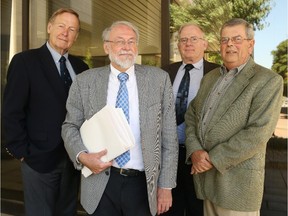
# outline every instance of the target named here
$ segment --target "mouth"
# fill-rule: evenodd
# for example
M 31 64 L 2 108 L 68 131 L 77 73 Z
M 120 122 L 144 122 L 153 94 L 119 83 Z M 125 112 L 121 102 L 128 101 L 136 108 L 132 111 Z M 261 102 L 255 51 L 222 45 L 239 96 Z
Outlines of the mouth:
M 236 53 L 236 51 L 230 50 L 226 51 L 227 54 L 232 54 Z
M 129 52 L 121 52 L 120 51 L 119 56 L 128 56 L 126 57 L 130 56 L 133 56 L 133 53 Z
M 57 39 L 59 40 L 67 43 L 69 41 L 67 39 L 59 38 Z
M 125 59 L 129 59 L 133 58 L 133 55 L 129 54 L 121 54 L 120 53 L 119 58 Z

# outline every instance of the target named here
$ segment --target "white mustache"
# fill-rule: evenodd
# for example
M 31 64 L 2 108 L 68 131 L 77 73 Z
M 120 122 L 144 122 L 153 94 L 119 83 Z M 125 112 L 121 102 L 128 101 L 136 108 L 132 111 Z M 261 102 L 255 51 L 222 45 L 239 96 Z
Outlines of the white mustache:
M 128 55 L 126 54 L 130 55 L 133 55 L 133 52 L 131 51 L 122 51 L 124 50 L 121 51 L 120 50 L 118 54 L 122 55 L 123 54 Z

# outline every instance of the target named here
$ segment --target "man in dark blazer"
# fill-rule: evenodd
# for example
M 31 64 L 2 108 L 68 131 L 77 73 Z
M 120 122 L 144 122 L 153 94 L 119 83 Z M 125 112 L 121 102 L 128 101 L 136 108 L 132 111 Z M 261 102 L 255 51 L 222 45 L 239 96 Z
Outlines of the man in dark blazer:
M 204 59 L 204 51 L 208 48 L 208 43 L 205 39 L 204 33 L 200 26 L 192 23 L 182 25 L 178 32 L 178 49 L 181 55 L 182 61 L 171 64 L 162 68 L 169 73 L 171 81 L 173 84 L 173 90 L 176 104 L 179 86 L 184 75 L 185 65 L 193 64 L 193 68 L 189 72 L 190 77 L 188 99 L 187 107 L 191 100 L 195 97 L 199 88 L 202 77 L 211 70 L 219 66 L 219 65 L 209 62 Z M 177 177 L 177 186 L 172 190 L 173 198 L 173 204 L 169 211 L 162 215 L 169 216 L 167 215 L 176 216 L 203 216 L 203 201 L 196 198 L 196 194 L 194 188 L 193 177 L 191 174 L 191 165 L 186 165 L 185 162 L 186 149 L 184 144 L 185 142 L 185 123 L 178 120 L 178 127 L 177 125 L 179 149 L 179 155 Z M 176 110 L 176 116 L 177 114 L 177 108 Z
M 69 72 L 66 74 L 71 81 L 79 73 L 88 69 L 88 66 L 81 60 L 68 54 L 68 50 L 76 40 L 79 32 L 80 22 L 78 14 L 74 11 L 70 9 L 58 9 L 51 17 L 47 26 L 47 30 L 49 38 L 46 44 L 39 48 L 26 51 L 16 54 L 11 61 L 8 69 L 6 89 L 4 93 L 3 110 L 3 121 L 5 133 L 5 145 L 7 152 L 15 158 L 21 161 L 21 169 L 23 180 L 25 209 L 26 215 L 35 216 L 43 215 L 48 216 L 57 215 L 66 216 L 76 215 L 79 180 L 79 172 L 75 170 L 66 153 L 61 136 L 61 126 L 64 120 L 66 113 L 65 106 L 69 88 L 64 82 L 60 67 L 59 58 L 64 56 L 66 60 L 66 66 Z

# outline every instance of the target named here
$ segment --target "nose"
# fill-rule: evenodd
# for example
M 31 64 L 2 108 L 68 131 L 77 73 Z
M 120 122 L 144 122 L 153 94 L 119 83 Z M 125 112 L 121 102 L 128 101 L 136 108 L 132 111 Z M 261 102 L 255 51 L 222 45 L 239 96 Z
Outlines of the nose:
M 63 35 L 67 36 L 68 34 L 69 28 L 64 28 L 62 32 Z
M 234 45 L 233 41 L 232 43 L 232 38 L 229 38 L 228 42 L 227 43 L 228 46 Z
M 129 45 L 128 41 L 125 41 L 125 43 L 123 43 L 122 48 L 126 50 L 131 48 L 131 45 Z
M 186 45 L 192 45 L 192 40 L 193 39 L 189 38 L 186 43 Z

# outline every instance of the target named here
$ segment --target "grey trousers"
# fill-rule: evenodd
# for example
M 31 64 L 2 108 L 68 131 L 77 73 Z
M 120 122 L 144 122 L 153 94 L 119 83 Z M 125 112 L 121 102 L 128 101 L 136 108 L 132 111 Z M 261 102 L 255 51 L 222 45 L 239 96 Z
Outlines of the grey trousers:
M 24 161 L 21 163 L 21 167 L 23 182 L 24 195 L 25 215 L 28 216 L 71 216 L 76 215 L 77 210 L 78 196 L 79 187 L 80 179 L 80 172 L 74 169 L 72 162 L 67 158 L 63 159 L 56 169 L 51 172 L 47 173 L 40 173 L 34 170 L 30 167 Z

